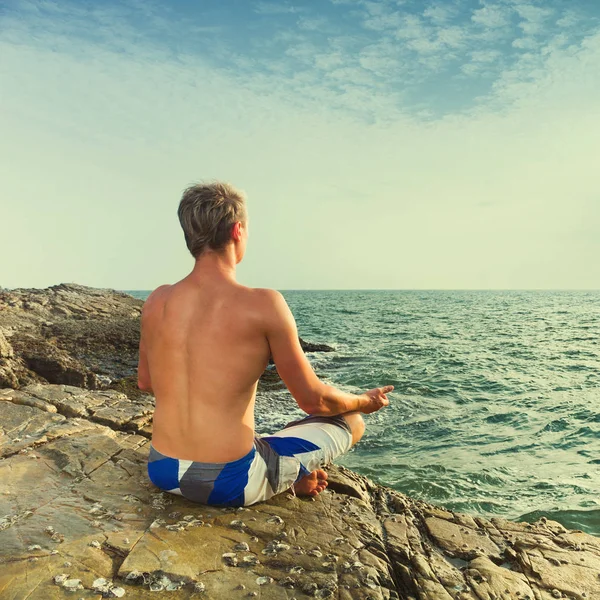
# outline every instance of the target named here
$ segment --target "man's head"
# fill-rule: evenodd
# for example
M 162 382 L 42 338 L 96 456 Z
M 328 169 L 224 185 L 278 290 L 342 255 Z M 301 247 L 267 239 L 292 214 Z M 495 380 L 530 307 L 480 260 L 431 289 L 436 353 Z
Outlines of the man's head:
M 197 184 L 186 189 L 179 204 L 178 215 L 188 249 L 196 259 L 201 255 L 210 252 L 222 253 L 230 243 L 234 243 L 237 248 L 236 254 L 237 262 L 242 259 L 245 249 L 248 232 L 248 219 L 246 205 L 245 194 L 227 183 L 219 182 L 205 184 Z

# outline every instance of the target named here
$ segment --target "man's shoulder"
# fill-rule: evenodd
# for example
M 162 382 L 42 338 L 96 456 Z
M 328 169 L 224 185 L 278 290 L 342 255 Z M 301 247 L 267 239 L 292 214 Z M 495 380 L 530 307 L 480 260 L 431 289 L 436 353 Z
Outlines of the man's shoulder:
M 282 294 L 276 290 L 269 288 L 248 288 L 253 292 L 259 297 L 268 298 L 272 298 Z
M 268 288 L 246 288 L 245 292 L 244 305 L 250 308 L 255 315 L 260 315 L 261 320 L 266 320 L 270 322 L 275 317 L 282 314 L 284 308 L 285 300 L 280 292 L 276 290 Z
M 158 286 L 156 289 L 151 292 L 150 296 L 155 296 L 159 295 L 166 290 L 173 287 L 173 284 L 165 284 Z
M 165 284 L 158 287 L 149 294 L 144 303 L 143 308 L 147 310 L 156 300 L 160 298 L 167 289 L 173 286 L 170 284 Z
M 155 299 L 161 295 L 164 292 L 172 287 L 172 284 L 164 284 L 159 286 L 151 292 L 147 299 L 148 300 Z
M 280 302 L 283 297 L 279 291 L 269 288 L 248 288 L 249 292 L 256 300 L 258 302 L 270 308 L 272 308 L 276 303 Z

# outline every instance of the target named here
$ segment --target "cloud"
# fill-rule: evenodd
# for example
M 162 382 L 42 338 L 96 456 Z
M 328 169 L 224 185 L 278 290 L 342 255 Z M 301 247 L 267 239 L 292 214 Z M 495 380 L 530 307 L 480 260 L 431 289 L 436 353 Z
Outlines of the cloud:
M 450 20 L 458 14 L 458 10 L 456 6 L 449 4 L 435 4 L 437 5 L 432 5 L 426 8 L 422 14 L 427 19 L 436 25 L 442 26 L 447 24 Z
M 520 55 L 516 61 L 504 70 L 500 76 L 493 84 L 492 91 L 481 105 L 491 109 L 513 110 L 517 107 L 528 107 L 533 109 L 537 106 L 541 112 L 544 107 L 556 109 L 563 103 L 570 106 L 569 111 L 573 110 L 575 106 L 589 106 L 600 98 L 600 77 L 591 74 L 590 65 L 600 62 L 600 30 L 586 36 L 578 45 L 569 45 L 565 36 L 561 34 L 549 40 L 544 44 L 537 47 L 535 52 L 526 52 Z
M 471 54 L 471 60 L 482 63 L 489 63 L 493 62 L 502 56 L 501 52 L 497 50 L 484 50 L 480 51 L 473 51 Z
M 478 51 L 476 50 L 471 52 L 470 57 L 470 62 L 464 63 L 461 67 L 461 71 L 468 76 L 491 76 L 492 72 L 490 69 L 491 65 L 502 59 L 502 53 L 497 50 L 484 50 Z
M 294 14 L 302 11 L 298 6 L 292 5 L 285 2 L 258 2 L 253 5 L 254 12 L 264 15 L 271 15 Z
M 176 56 L 177 52 L 190 55 L 202 54 L 207 64 L 231 71 L 239 85 L 277 91 L 301 105 L 307 99 L 316 102 L 330 102 L 368 120 L 394 119 L 410 114 L 446 115 L 443 89 L 469 77 L 485 76 L 489 88 L 472 95 L 464 94 L 458 109 L 465 111 L 493 96 L 493 81 L 502 82 L 505 71 L 520 74 L 526 82 L 530 77 L 518 56 L 549 46 L 554 38 L 564 45 L 578 43 L 594 27 L 555 31 L 554 21 L 560 16 L 555 9 L 520 1 L 488 3 L 474 10 L 459 6 L 436 3 L 418 11 L 409 4 L 363 1 L 355 3 L 352 11 L 332 3 L 330 11 L 316 11 L 314 7 L 289 3 L 258 2 L 252 6 L 260 15 L 270 15 L 280 25 L 266 35 L 260 28 L 263 22 L 259 16 L 253 26 L 256 32 L 241 43 L 223 21 L 219 23 L 186 19 L 160 5 L 139 3 L 133 4 L 103 5 L 91 11 L 80 5 L 22 2 L 13 4 L 29 16 L 28 27 L 43 39 L 51 33 L 55 44 L 68 46 L 87 37 L 103 47 L 137 55 L 147 53 L 159 56 Z M 390 113 L 378 114 L 383 101 L 364 95 L 364 86 L 370 86 L 389 99 L 385 104 Z M 22 22 L 11 28 L 10 19 L 4 34 L 16 36 Z M 573 10 L 562 13 L 566 24 L 572 18 Z M 498 51 L 512 46 L 512 54 L 504 50 L 500 61 Z M 284 16 L 293 13 L 298 16 L 292 21 Z M 510 65 L 522 65 L 515 72 Z M 494 57 L 498 60 L 485 60 L 481 57 Z
M 365 2 L 361 4 L 366 10 L 363 17 L 362 25 L 366 28 L 376 31 L 388 31 L 402 26 L 403 18 L 403 13 L 392 8 L 384 2 Z
M 475 63 L 466 63 L 461 66 L 461 71 L 468 76 L 472 76 L 481 73 L 482 69 L 481 64 Z
M 474 11 L 470 19 L 479 26 L 491 28 L 499 28 L 507 26 L 509 23 L 509 11 L 505 6 L 497 4 L 498 5 L 486 5 L 481 8 Z
M 440 52 L 446 47 L 449 48 L 458 48 L 464 45 L 466 36 L 464 29 L 456 26 L 438 29 L 437 34 L 437 39 L 440 45 Z
M 559 27 L 563 27 L 568 28 L 573 27 L 579 23 L 580 18 L 574 11 L 566 10 L 562 17 L 557 20 L 556 23 Z
M 538 47 L 539 43 L 534 38 L 528 37 L 523 38 L 518 38 L 512 41 L 512 47 L 524 50 L 532 50 Z
M 331 52 L 324 54 L 316 54 L 314 57 L 314 63 L 317 68 L 326 71 L 330 71 L 335 68 L 338 68 L 344 64 L 346 60 L 344 56 L 341 52 Z
M 392 72 L 397 72 L 401 70 L 402 66 L 399 60 L 395 46 L 390 40 L 383 40 L 381 42 L 367 46 L 361 50 L 359 57 L 359 62 L 362 68 L 376 73 L 380 75 L 384 76 Z
M 402 24 L 395 32 L 395 38 L 402 40 L 418 40 L 428 37 L 428 30 L 421 19 L 418 15 L 407 15 L 402 17 Z
M 298 21 L 298 26 L 300 30 L 315 31 L 323 30 L 327 29 L 328 22 L 326 18 L 305 17 L 301 17 Z
M 523 20 L 517 25 L 522 29 L 525 34 L 532 35 L 538 34 L 544 30 L 544 24 L 547 19 L 554 14 L 554 10 L 540 7 L 529 4 L 516 4 L 514 8 L 517 13 Z

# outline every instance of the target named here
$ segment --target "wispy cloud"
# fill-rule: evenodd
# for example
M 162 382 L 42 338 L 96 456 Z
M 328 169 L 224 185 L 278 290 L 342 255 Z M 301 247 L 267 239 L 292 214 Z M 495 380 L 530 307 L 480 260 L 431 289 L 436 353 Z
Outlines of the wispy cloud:
M 516 4 L 514 8 L 517 13 L 521 18 L 521 20 L 518 24 L 525 34 L 533 35 L 544 32 L 546 22 L 554 13 L 553 9 L 536 6 L 532 4 Z
M 510 21 L 510 8 L 504 5 L 498 4 L 486 4 L 482 8 L 474 10 L 471 16 L 471 20 L 476 24 L 483 27 L 494 28 L 502 28 L 508 26 Z
M 271 15 L 294 14 L 301 12 L 301 9 L 296 5 L 285 2 L 258 2 L 254 4 L 254 11 L 259 14 Z
M 436 25 L 440 26 L 444 25 L 459 13 L 458 6 L 451 4 L 445 4 L 439 3 L 427 7 L 422 13 L 424 17 Z
M 100 5 L 92 10 L 78 4 L 52 2 L 36 3 L 27 0 L 10 4 L 4 36 L 14 40 L 23 28 L 21 39 L 46 40 L 53 35 L 53 44 L 67 49 L 75 39 L 138 55 L 141 51 L 153 54 L 202 56 L 206 64 L 229 71 L 243 85 L 252 88 L 262 85 L 298 101 L 333 102 L 356 115 L 362 112 L 366 118 L 393 119 L 400 115 L 426 113 L 441 116 L 455 110 L 469 111 L 503 87 L 503 82 L 518 75 L 526 82 L 533 78 L 526 65 L 535 73 L 544 61 L 530 59 L 527 55 L 550 45 L 576 45 L 599 28 L 597 18 L 589 18 L 582 27 L 580 17 L 575 10 L 520 0 L 485 1 L 480 7 L 438 2 L 420 5 L 382 1 L 362 0 L 350 3 L 330 2 L 330 10 L 319 10 L 312 5 L 289 2 L 257 2 L 249 6 L 259 20 L 246 30 L 243 40 L 239 38 L 239 30 L 222 19 L 218 23 L 180 15 L 158 4 L 132 3 Z M 446 108 L 444 88 L 453 88 L 466 78 L 480 78 L 471 95 L 466 87 L 460 102 Z M 387 96 L 386 114 L 375 114 L 376 107 L 382 107 L 381 98 L 373 105 L 364 91 L 366 85 Z M 28 17 L 15 24 L 17 12 Z
M 300 17 L 297 22 L 297 25 L 300 30 L 315 31 L 324 31 L 329 29 L 329 24 L 328 20 L 324 18 L 314 17 Z
M 559 27 L 563 27 L 568 28 L 576 26 L 579 22 L 580 18 L 577 13 L 571 10 L 566 10 L 560 18 L 555 22 Z

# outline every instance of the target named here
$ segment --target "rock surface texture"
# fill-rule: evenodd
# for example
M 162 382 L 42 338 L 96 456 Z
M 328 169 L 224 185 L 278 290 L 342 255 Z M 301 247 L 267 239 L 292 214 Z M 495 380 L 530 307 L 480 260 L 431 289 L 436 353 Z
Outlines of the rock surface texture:
M 0 387 L 17 387 L 35 382 L 61 383 L 94 389 L 102 388 L 111 382 L 134 374 L 137 367 L 141 309 L 143 302 L 127 294 L 113 290 L 98 289 L 74 284 L 60 284 L 44 289 L 0 290 Z
M 143 393 L 131 398 L 117 389 L 93 389 L 94 378 L 84 378 L 79 386 L 48 381 L 25 360 L 48 314 L 18 314 L 31 309 L 9 303 L 4 290 L 0 299 L 0 371 L 6 378 L 0 397 L 0 596 L 2 600 L 51 600 L 61 598 L 224 598 L 301 599 L 305 598 L 447 600 L 548 600 L 559 598 L 600 600 L 600 539 L 544 519 L 532 524 L 468 516 L 416 501 L 343 468 L 329 467 L 329 488 L 314 500 L 283 493 L 268 502 L 242 509 L 216 508 L 196 504 L 156 489 L 147 478 L 146 465 L 150 442 L 153 397 Z M 64 364 L 61 376 L 70 377 L 67 357 L 80 361 L 74 372 L 95 374 L 90 356 L 116 369 L 115 355 L 136 363 L 135 346 L 118 354 L 122 338 L 105 335 L 96 346 L 90 341 L 84 354 L 72 339 L 90 329 L 71 327 L 63 322 L 42 343 L 54 346 L 66 355 L 50 355 L 52 364 Z M 125 298 L 114 318 L 139 319 L 139 306 Z M 84 296 L 90 288 L 69 285 L 67 293 Z M 82 311 L 86 310 L 71 298 L 69 302 Z M 39 351 L 40 362 L 46 356 L 44 346 Z M 71 320 L 82 313 L 72 309 Z
M 600 598 L 600 540 L 543 519 L 534 524 L 515 523 L 501 519 L 489 520 L 446 511 L 379 486 L 344 468 L 330 467 L 330 487 L 314 500 L 282 494 L 268 502 L 241 509 L 206 507 L 156 489 L 146 475 L 152 404 L 148 401 L 133 401 L 115 390 L 93 391 L 67 385 L 31 384 L 19 390 L 0 390 L 0 477 L 3 484 L 0 499 L 0 598 L 8 600 L 111 597 L 148 598 L 160 591 L 170 598 L 238 598 L 289 599 L 293 598 L 481 600 L 573 598 L 579 600 Z

